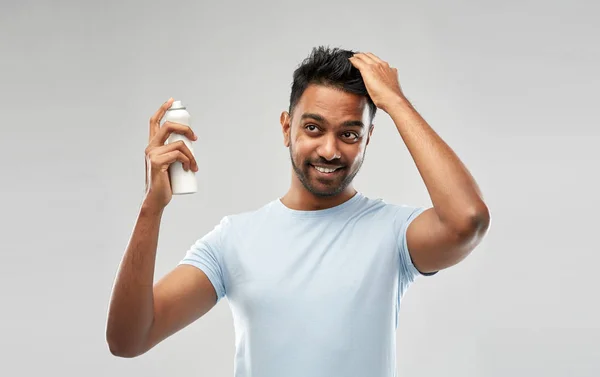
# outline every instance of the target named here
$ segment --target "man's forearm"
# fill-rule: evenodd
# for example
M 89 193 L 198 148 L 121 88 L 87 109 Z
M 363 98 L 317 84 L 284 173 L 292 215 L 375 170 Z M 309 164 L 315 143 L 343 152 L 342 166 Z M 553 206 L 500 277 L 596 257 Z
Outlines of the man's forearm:
M 113 289 L 109 308 L 106 335 L 111 351 L 122 356 L 133 356 L 141 345 L 152 324 L 154 311 L 153 304 L 153 287 L 156 253 L 162 210 L 153 208 L 144 203 L 141 208 L 132 234 L 119 268 Z
M 434 208 L 441 221 L 458 232 L 468 231 L 482 222 L 489 222 L 489 216 L 481 194 L 474 179 L 452 149 L 446 144 L 413 107 L 406 98 L 400 97 L 384 109 L 390 115 L 411 155 L 430 195 Z

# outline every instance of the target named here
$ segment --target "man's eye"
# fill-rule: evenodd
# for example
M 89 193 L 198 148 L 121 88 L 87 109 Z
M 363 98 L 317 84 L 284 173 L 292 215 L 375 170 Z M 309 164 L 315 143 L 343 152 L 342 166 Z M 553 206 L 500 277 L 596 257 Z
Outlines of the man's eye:
M 353 132 L 346 132 L 341 135 L 346 138 L 350 138 L 355 139 L 359 137 L 359 135 Z
M 305 128 L 311 131 L 313 131 L 317 129 L 317 126 L 310 124 L 305 127 Z

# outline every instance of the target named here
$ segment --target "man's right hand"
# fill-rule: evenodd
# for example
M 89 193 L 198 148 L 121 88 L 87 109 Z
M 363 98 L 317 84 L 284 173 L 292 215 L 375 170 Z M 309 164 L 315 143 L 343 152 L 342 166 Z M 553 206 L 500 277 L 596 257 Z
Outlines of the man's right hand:
M 161 128 L 160 123 L 166 112 L 172 106 L 173 100 L 172 97 L 160 107 L 150 119 L 149 124 L 149 143 L 145 150 L 146 184 L 146 192 L 145 203 L 152 206 L 157 209 L 161 210 L 168 205 L 172 197 L 172 191 L 169 178 L 168 169 L 171 163 L 178 161 L 182 163 L 185 170 L 198 171 L 197 163 L 192 153 L 183 141 L 179 141 L 165 145 L 166 141 L 172 132 L 182 134 L 192 141 L 197 140 L 197 137 L 189 126 L 169 122 L 165 122 Z

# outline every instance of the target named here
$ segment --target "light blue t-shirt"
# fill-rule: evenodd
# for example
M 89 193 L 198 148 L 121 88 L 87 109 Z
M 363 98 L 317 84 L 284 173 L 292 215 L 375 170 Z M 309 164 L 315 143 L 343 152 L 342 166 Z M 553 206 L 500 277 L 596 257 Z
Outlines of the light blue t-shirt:
M 413 264 L 407 250 L 406 231 L 408 225 L 424 208 L 395 205 L 357 193 L 349 200 L 338 206 L 322 210 L 304 211 L 288 209 L 278 198 L 256 210 L 224 217 L 218 225 L 190 248 L 181 263 L 193 265 L 204 271 L 216 289 L 219 300 L 226 296 L 232 311 L 235 329 L 235 377 L 392 377 L 396 375 L 396 332 L 401 296 L 420 273 Z

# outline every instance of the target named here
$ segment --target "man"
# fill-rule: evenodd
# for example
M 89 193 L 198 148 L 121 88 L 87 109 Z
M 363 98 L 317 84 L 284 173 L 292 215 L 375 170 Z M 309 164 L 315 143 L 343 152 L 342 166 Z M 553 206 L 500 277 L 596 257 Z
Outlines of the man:
M 285 195 L 255 210 L 226 217 L 188 250 L 180 264 L 153 287 L 153 273 L 161 214 L 171 198 L 167 169 L 171 162 L 181 161 L 186 169 L 197 170 L 196 160 L 184 144 L 162 145 L 171 131 L 197 139 L 190 128 L 172 123 L 158 124 L 172 101 L 165 103 L 150 120 L 150 142 L 147 149 L 147 192 L 115 283 L 108 316 L 107 338 L 112 354 L 123 357 L 136 357 L 207 313 L 222 298 L 227 296 L 233 315 L 236 334 L 235 377 L 326 376 L 395 376 L 395 338 L 400 298 L 418 275 L 431 275 L 461 261 L 478 245 L 490 225 L 490 214 L 474 181 L 459 159 L 413 108 L 401 90 L 396 70 L 373 54 L 317 47 L 295 72 L 289 110 L 281 115 L 284 145 L 289 148 L 293 172 L 291 186 Z M 353 187 L 352 180 L 360 169 L 373 129 L 372 120 L 378 108 L 391 116 L 425 183 L 434 207 L 418 208 L 368 198 Z M 401 174 L 390 165 L 388 174 Z

